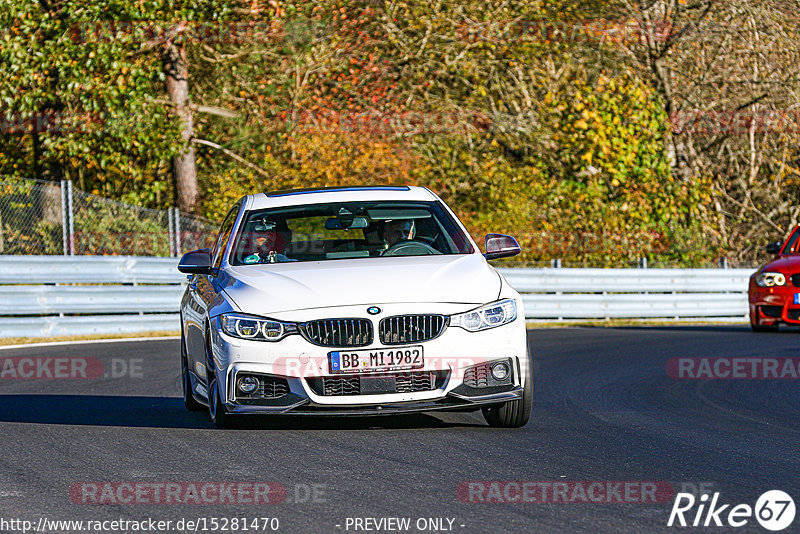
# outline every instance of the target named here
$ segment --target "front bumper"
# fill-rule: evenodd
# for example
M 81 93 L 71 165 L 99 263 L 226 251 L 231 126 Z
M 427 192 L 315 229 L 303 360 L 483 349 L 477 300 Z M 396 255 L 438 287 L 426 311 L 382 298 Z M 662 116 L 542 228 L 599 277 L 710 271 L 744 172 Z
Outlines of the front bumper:
M 522 399 L 522 387 L 515 387 L 506 392 L 468 398 L 452 393 L 441 399 L 430 401 L 345 406 L 318 405 L 298 395 L 290 394 L 286 396 L 286 405 L 260 406 L 226 405 L 227 412 L 235 414 L 274 414 L 344 416 L 370 416 L 404 414 L 434 411 L 450 411 L 475 410 L 483 406 L 497 404 Z
M 790 324 L 800 324 L 800 304 L 794 304 L 795 294 L 800 293 L 800 288 L 792 285 L 762 288 L 751 282 L 749 293 L 749 304 L 751 317 L 758 318 L 758 324 L 773 324 L 779 322 Z
M 432 374 L 431 387 L 424 390 L 393 392 L 330 394 L 320 388 L 314 380 L 350 377 L 355 375 L 332 375 L 328 366 L 328 353 L 341 349 L 313 345 L 297 334 L 274 343 L 242 340 L 228 336 L 216 328 L 212 328 L 212 349 L 222 403 L 230 414 L 367 415 L 382 415 L 443 410 L 462 411 L 475 410 L 481 407 L 520 399 L 524 390 L 528 356 L 524 317 L 521 313 L 516 320 L 506 325 L 476 333 L 449 326 L 439 337 L 419 344 L 424 348 L 425 365 L 420 369 L 377 374 L 371 376 L 399 377 L 409 373 Z M 277 398 L 261 399 L 243 398 L 236 386 L 237 377 L 243 374 L 259 375 L 283 381 L 283 393 Z M 464 379 L 468 369 L 477 365 L 489 366 L 498 361 L 508 361 L 512 370 L 511 378 L 501 385 L 489 383 L 484 387 L 473 387 L 475 383 Z M 425 313 L 451 314 L 464 310 L 464 306 L 441 304 L 434 310 L 425 309 Z M 384 304 L 385 316 L 409 313 L 408 306 Z M 339 309 L 327 311 L 328 316 L 352 316 L 357 310 Z M 377 342 L 366 349 L 384 350 L 402 348 L 402 346 L 384 346 Z M 293 317 L 275 317 L 280 320 L 298 320 Z

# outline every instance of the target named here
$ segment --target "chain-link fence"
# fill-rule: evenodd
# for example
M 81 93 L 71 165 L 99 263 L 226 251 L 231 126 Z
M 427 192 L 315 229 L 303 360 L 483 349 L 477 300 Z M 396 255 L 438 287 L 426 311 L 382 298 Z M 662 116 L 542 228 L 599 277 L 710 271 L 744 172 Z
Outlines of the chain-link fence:
M 60 254 L 64 252 L 62 195 L 61 188 L 56 184 L 46 182 L 1 180 L 0 185 L 0 254 Z
M 179 212 L 176 208 L 161 210 L 142 208 L 90 194 L 74 189 L 70 181 L 54 182 L 0 178 L 0 254 L 28 254 L 177 256 L 187 251 L 212 246 L 218 230 L 218 225 L 206 219 Z M 536 247 L 543 252 L 539 261 L 521 262 L 516 258 L 500 262 L 497 266 L 572 268 L 598 267 L 595 262 L 575 260 L 577 253 L 589 251 L 598 252 L 607 247 L 615 253 L 637 236 L 618 237 L 601 231 L 594 232 L 534 232 L 526 236 L 518 236 L 523 247 Z M 750 262 L 730 262 L 725 257 L 714 262 L 702 263 L 662 261 L 657 255 L 651 259 L 634 257 L 616 267 L 670 268 L 755 268 Z M 661 246 L 668 246 L 669 240 L 664 237 Z
M 175 208 L 164 210 L 148 209 L 119 202 L 73 189 L 70 181 L 58 183 L 33 180 L 0 179 L 0 254 L 126 255 L 149 256 L 177 256 L 188 250 L 212 246 L 219 225 L 206 219 L 182 213 Z

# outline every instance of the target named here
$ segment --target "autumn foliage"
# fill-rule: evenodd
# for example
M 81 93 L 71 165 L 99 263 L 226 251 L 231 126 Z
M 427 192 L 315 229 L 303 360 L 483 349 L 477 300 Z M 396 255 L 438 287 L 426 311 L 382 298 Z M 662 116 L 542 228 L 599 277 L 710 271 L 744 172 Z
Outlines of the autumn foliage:
M 0 44 L 0 57 L 6 66 L 0 90 L 2 109 L 15 116 L 53 111 L 93 117 L 89 127 L 58 131 L 0 133 L 0 174 L 74 180 L 80 188 L 152 207 L 170 206 L 176 198 L 168 161 L 182 150 L 181 125 L 165 95 L 159 49 L 168 40 L 186 50 L 201 198 L 199 214 L 218 220 L 240 196 L 257 191 L 329 185 L 412 184 L 430 187 L 452 205 L 477 239 L 489 231 L 516 234 L 525 250 L 516 261 L 536 265 L 558 258 L 571 265 L 630 266 L 646 256 L 652 265 L 707 265 L 723 255 L 749 262 L 758 256 L 752 240 L 767 241 L 767 236 L 731 239 L 732 223 L 719 199 L 725 169 L 697 166 L 687 175 L 679 172 L 674 148 L 687 146 L 673 130 L 665 95 L 637 46 L 650 38 L 654 47 L 673 39 L 680 20 L 653 19 L 653 13 L 636 12 L 629 4 L 518 0 L 501 4 L 475 0 L 435 2 L 323 0 L 311 3 L 253 0 L 113 2 L 63 0 L 46 9 L 35 3 L 1 0 L 0 22 L 9 29 Z M 788 228 L 791 213 L 782 211 L 769 231 Z M 796 155 L 788 150 L 782 156 L 789 166 Z M 777 144 L 775 156 L 787 145 Z

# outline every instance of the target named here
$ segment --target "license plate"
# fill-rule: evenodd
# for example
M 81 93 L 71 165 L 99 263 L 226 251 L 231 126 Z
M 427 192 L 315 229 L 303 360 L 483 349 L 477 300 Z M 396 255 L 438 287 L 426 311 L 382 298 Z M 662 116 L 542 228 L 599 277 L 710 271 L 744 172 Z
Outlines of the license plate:
M 424 364 L 423 346 L 413 346 L 390 349 L 370 349 L 347 351 L 337 351 L 329 353 L 330 372 L 334 374 L 343 373 L 358 373 L 405 370 L 422 368 Z
M 794 299 L 793 303 L 796 304 L 800 304 L 800 293 L 795 293 L 794 295 Z

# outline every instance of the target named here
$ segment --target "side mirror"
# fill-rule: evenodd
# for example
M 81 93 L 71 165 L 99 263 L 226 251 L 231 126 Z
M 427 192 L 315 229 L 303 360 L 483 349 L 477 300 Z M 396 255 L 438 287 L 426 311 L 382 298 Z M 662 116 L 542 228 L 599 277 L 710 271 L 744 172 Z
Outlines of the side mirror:
M 487 234 L 485 238 L 485 248 L 486 252 L 484 255 L 487 260 L 509 257 L 517 255 L 521 252 L 521 248 L 515 238 L 507 235 L 499 234 Z
M 205 248 L 185 253 L 181 259 L 178 266 L 178 270 L 183 273 L 190 274 L 211 274 L 212 270 L 211 261 L 211 249 Z
M 765 248 L 767 253 L 772 254 L 777 254 L 781 251 L 782 242 L 778 241 L 773 243 L 768 244 Z

